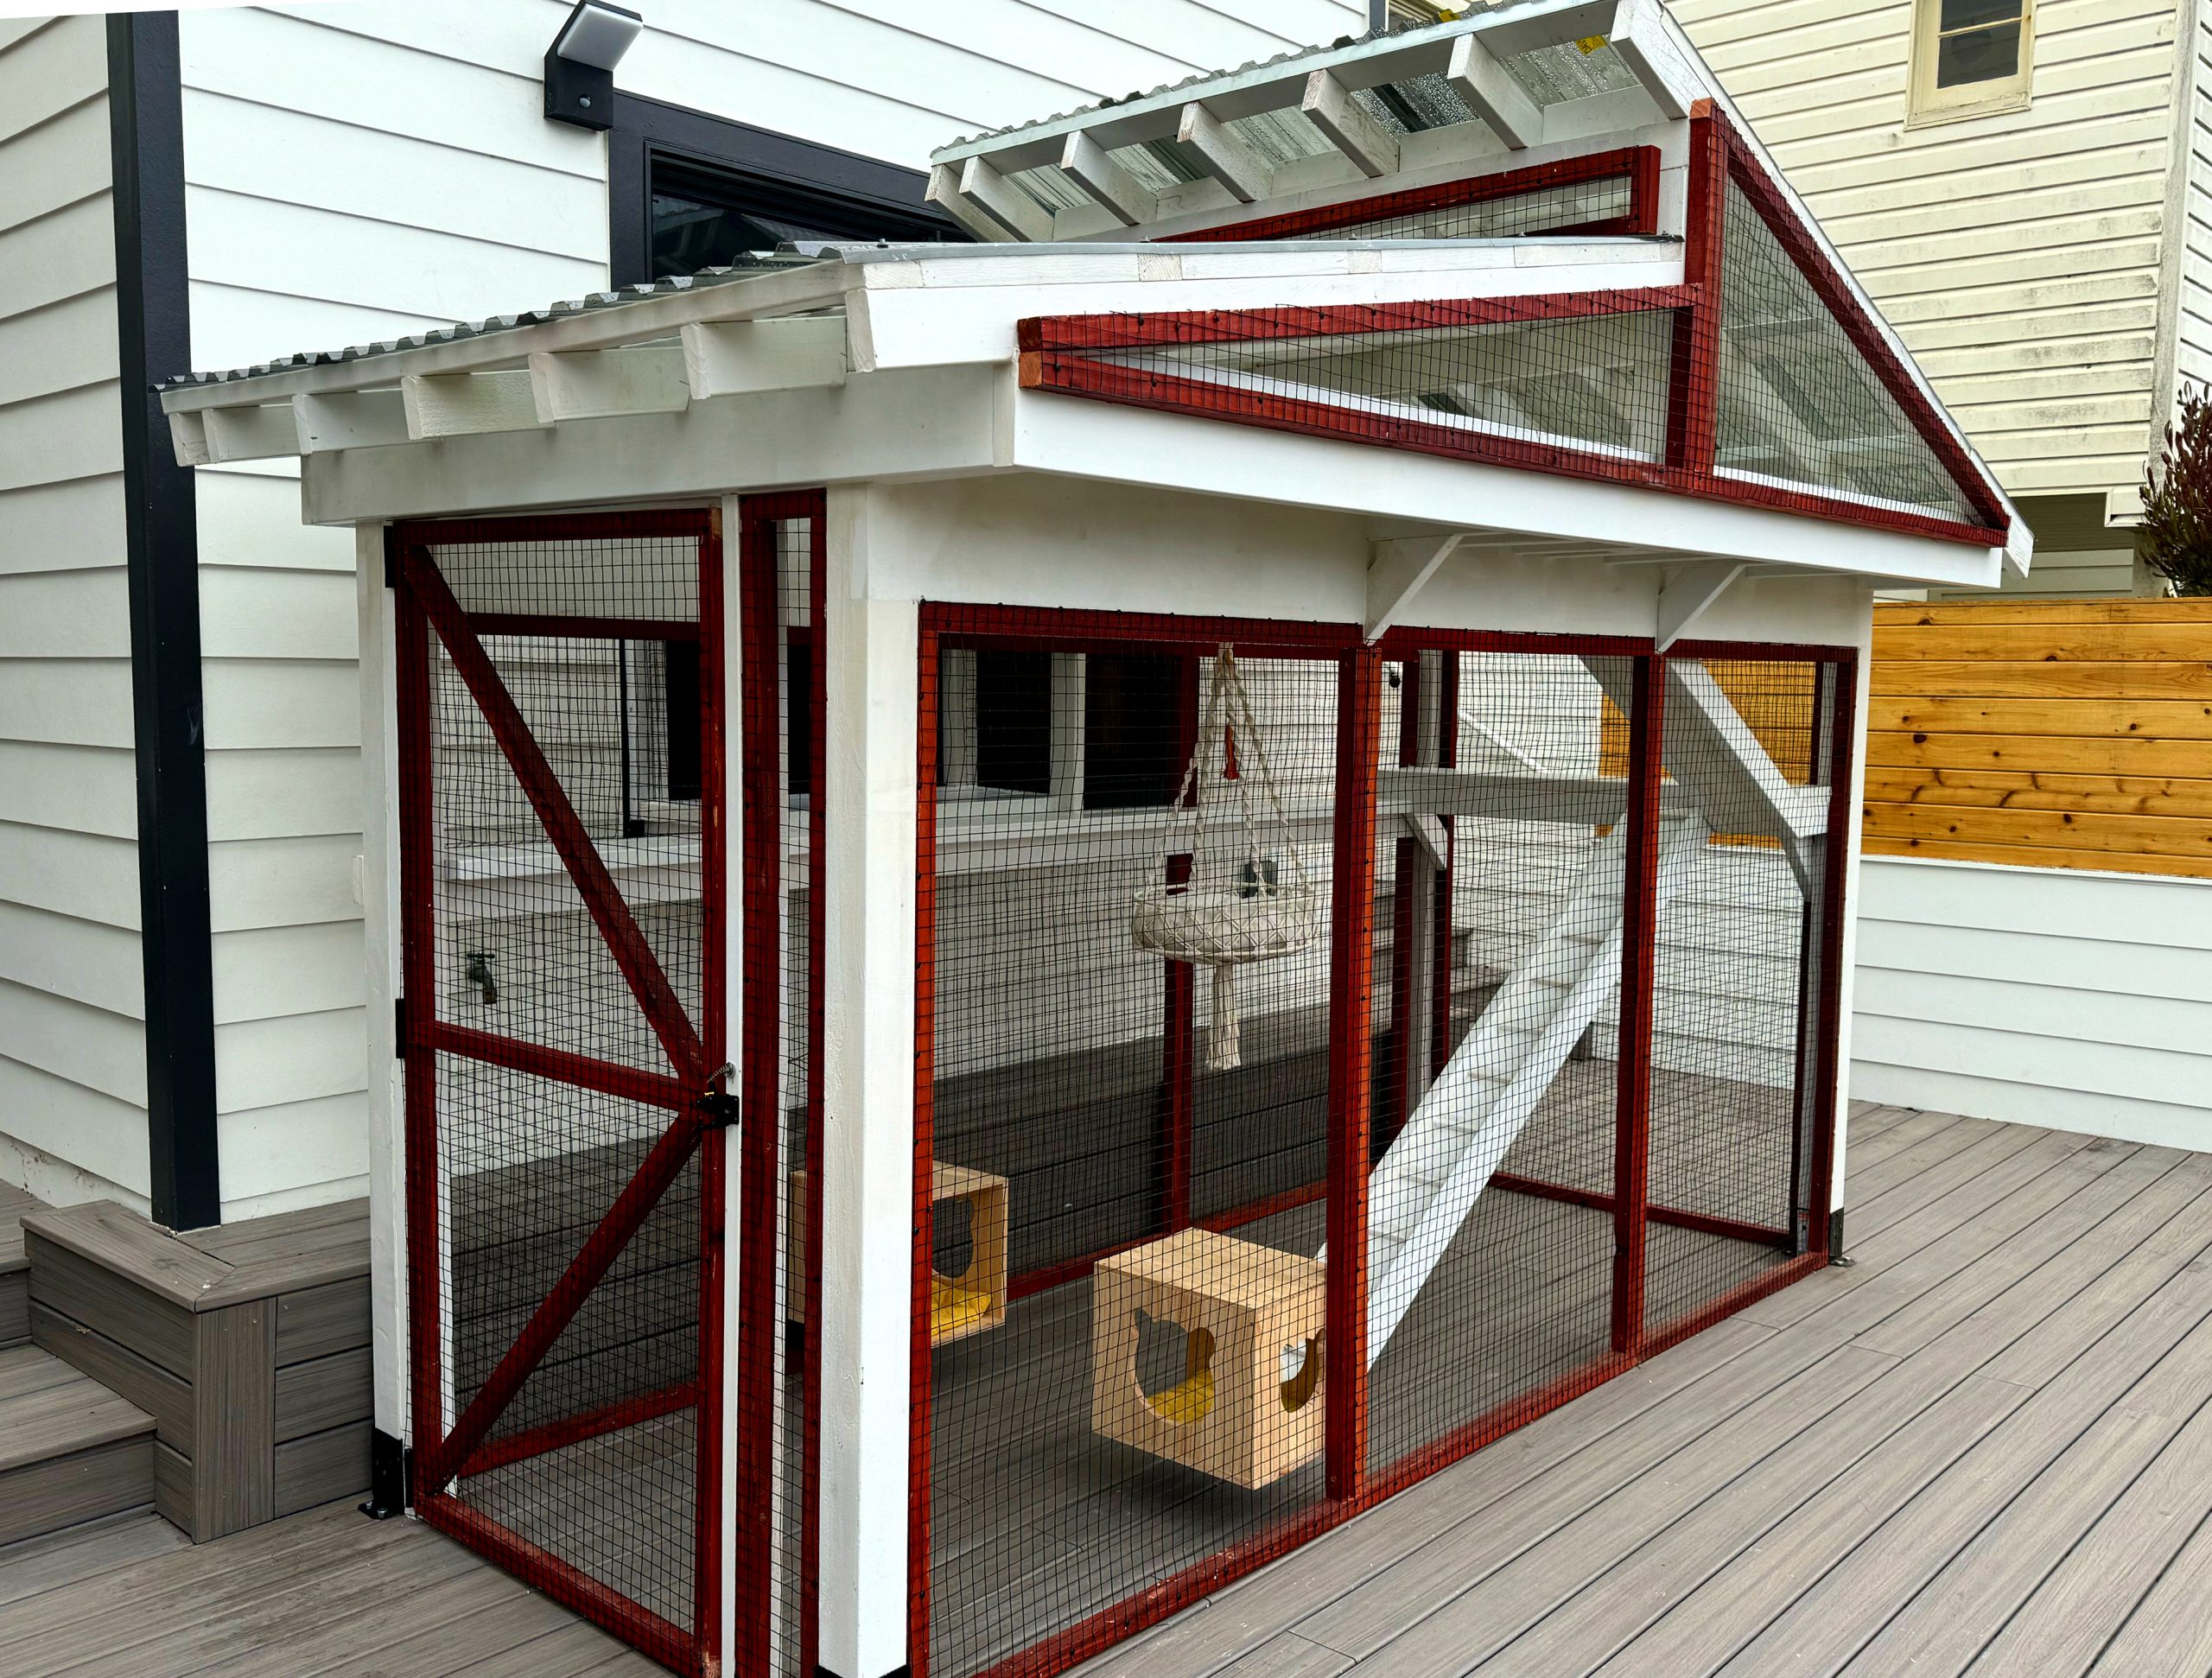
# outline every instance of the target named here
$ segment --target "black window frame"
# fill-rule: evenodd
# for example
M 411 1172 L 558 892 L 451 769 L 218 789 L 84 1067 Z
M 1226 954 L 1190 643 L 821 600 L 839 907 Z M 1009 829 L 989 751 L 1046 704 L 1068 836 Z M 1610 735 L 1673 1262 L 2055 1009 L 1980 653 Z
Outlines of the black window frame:
M 669 172 L 712 172 L 758 198 L 762 209 L 803 223 L 810 213 L 879 229 L 864 236 L 969 243 L 968 233 L 924 199 L 927 178 L 924 173 L 813 142 L 617 90 L 608 145 L 610 285 L 620 287 L 651 281 L 653 181 L 657 167 Z

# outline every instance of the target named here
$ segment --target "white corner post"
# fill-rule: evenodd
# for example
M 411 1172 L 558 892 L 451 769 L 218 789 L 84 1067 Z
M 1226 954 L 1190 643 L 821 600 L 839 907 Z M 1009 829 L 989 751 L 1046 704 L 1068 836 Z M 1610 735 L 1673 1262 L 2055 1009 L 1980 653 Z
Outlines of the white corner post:
M 820 1557 L 821 1663 L 839 1678 L 883 1678 L 907 1663 L 907 1557 L 913 1202 L 918 607 L 915 601 L 870 599 L 870 491 L 864 486 L 829 491 L 825 645 L 826 786 L 823 1079 L 823 1273 Z
M 411 1441 L 406 1285 L 405 1157 L 404 1067 L 396 1052 L 394 1003 L 401 987 L 401 946 L 397 887 L 398 863 L 398 785 L 392 598 L 385 586 L 384 526 L 373 524 L 356 527 L 355 564 L 359 648 L 362 849 L 353 870 L 364 923 L 369 1148 L 372 1385 L 374 1426 L 392 1439 Z

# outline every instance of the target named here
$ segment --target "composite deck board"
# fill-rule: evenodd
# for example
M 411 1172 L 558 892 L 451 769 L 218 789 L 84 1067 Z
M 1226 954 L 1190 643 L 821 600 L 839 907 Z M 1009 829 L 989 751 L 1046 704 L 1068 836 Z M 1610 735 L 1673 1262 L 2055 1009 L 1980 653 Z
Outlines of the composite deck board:
M 1821 1272 L 1569 1404 L 1102 1656 L 1090 1670 L 1153 1678 L 1335 1678 L 1350 1674 L 1828 1672 L 2196 1674 L 2212 1667 L 2212 1157 L 1870 1108 L 1851 1183 L 1853 1268 Z M 641 1678 L 659 1669 L 419 1524 L 367 1522 L 340 1503 L 193 1549 L 145 1516 L 0 1551 L 0 1671 L 95 1678 L 331 1673 L 347 1678 Z M 1580 1250 L 1552 1249 L 1549 1286 L 1587 1287 Z M 1073 1370 L 1086 1314 L 1064 1305 L 1057 1315 Z M 981 1508 L 1019 1482 L 988 1473 L 966 1490 Z M 1506 1196 L 1517 1221 L 1573 1210 Z M 1019 1536 L 982 1518 L 968 1538 L 1019 1545 Z M 1039 1545 L 1020 1573 L 1047 1578 L 1057 1553 Z M 1496 1230 L 1470 1233 L 1469 1255 L 1498 1252 Z

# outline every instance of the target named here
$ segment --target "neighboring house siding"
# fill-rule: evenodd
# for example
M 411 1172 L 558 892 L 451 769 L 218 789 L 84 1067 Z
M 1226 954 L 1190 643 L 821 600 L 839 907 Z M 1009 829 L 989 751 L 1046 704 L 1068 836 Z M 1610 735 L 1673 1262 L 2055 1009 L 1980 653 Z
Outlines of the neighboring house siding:
M 1851 1090 L 1853 1097 L 2020 1122 L 2202 1151 L 2212 1141 L 2212 882 L 1868 857 L 1859 869 L 1858 963 Z
M 576 296 L 607 283 L 609 215 L 603 140 L 542 117 L 541 60 L 569 9 L 564 0 L 494 0 L 463 6 L 365 3 L 192 10 L 181 16 L 194 363 L 212 369 L 377 339 Z M 367 1167 L 363 957 L 353 868 L 361 849 L 352 537 L 301 528 L 292 467 L 258 463 L 199 473 L 211 892 L 224 1209 L 233 1218 L 364 1192 Z M 1361 10 L 1333 0 L 1294 0 L 1254 22 L 1183 0 L 1086 5 L 1089 22 L 1007 0 L 965 0 L 897 23 L 842 4 L 663 0 L 618 75 L 623 89 L 913 167 L 948 138 L 1357 30 Z
M 2212 386 L 2212 8 L 2199 3 L 2194 9 L 2195 23 L 2188 32 L 2190 80 L 2186 120 L 2177 125 L 2183 140 L 2185 170 L 2177 185 L 2183 217 L 2175 323 L 2175 372 L 2179 378 Z
M 2048 0 L 2036 9 L 2032 105 L 2015 112 L 1913 128 L 1905 125 L 1911 6 L 1901 0 L 1847 11 L 1721 0 L 1680 0 L 1672 10 L 2008 490 L 2018 494 L 2129 491 L 2138 483 L 2152 417 L 2165 400 L 2154 388 L 2159 341 L 2161 261 L 2177 54 L 2173 0 Z
M 99 17 L 0 20 L 0 1176 L 62 1198 L 104 1192 L 144 1209 L 149 1185 L 130 627 L 124 537 L 120 406 L 105 31 Z

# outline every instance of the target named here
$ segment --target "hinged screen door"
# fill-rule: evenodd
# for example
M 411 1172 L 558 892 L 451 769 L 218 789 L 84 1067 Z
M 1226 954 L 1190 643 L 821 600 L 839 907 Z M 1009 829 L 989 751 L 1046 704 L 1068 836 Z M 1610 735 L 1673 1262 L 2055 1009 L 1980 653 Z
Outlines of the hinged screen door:
M 415 1507 L 424 1516 L 679 1672 L 718 1671 L 723 1123 L 734 1109 L 725 1059 L 721 545 L 715 515 L 692 511 L 397 526 L 391 543 L 397 674 Z

